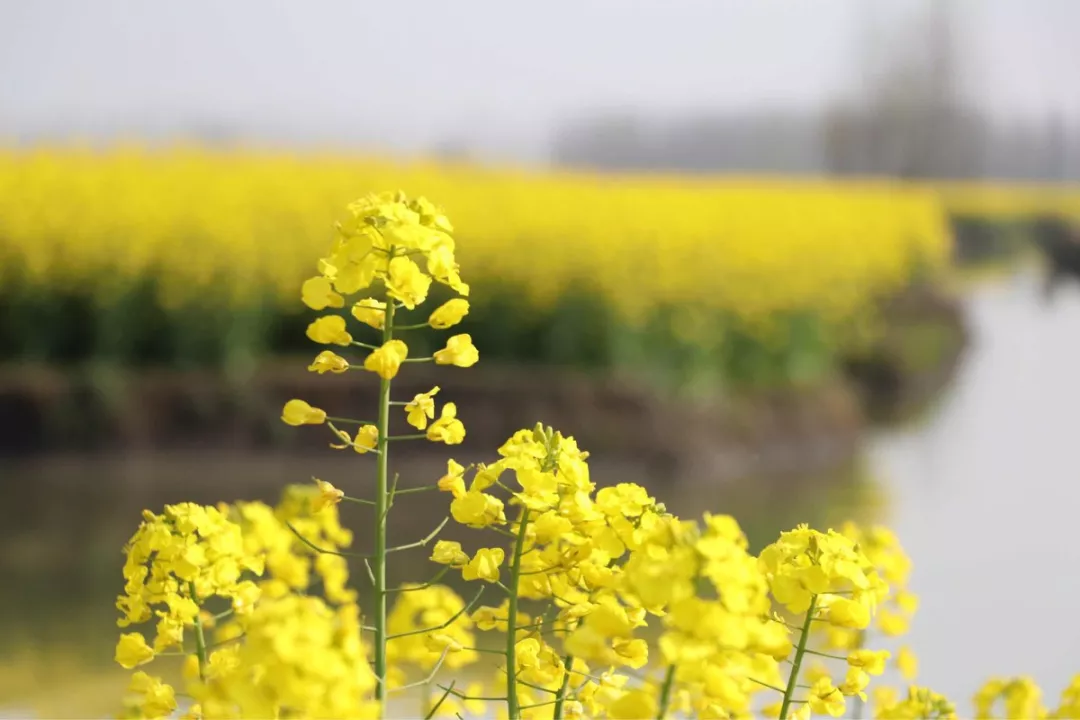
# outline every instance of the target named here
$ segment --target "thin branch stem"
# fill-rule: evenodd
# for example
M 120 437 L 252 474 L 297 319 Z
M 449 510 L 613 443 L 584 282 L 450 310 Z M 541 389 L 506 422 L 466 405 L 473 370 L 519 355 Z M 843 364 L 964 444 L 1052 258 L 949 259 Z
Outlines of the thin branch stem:
M 451 566 L 443 566 L 431 579 L 422 584 L 409 586 L 399 586 L 395 588 L 389 588 L 386 592 L 408 592 L 422 590 L 430 587 L 437 583 L 449 570 Z
M 209 651 L 222 647 L 230 643 L 242 640 L 246 635 L 246 633 L 242 633 L 234 637 L 232 637 L 213 643 L 206 644 L 206 650 Z
M 782 694 L 786 692 L 784 688 L 781 688 L 777 686 L 757 680 L 751 676 L 746 679 L 758 685 L 781 693 Z M 804 686 L 796 684 L 799 688 Z
M 326 420 L 330 422 L 362 425 L 373 425 L 372 421 L 337 417 L 327 417 Z
M 438 485 L 427 485 L 425 486 L 421 486 L 410 488 L 401 489 L 396 491 L 396 495 L 401 495 L 428 491 L 433 490 L 438 490 Z
M 446 621 L 438 626 L 408 631 L 388 636 L 386 640 L 391 640 L 399 638 L 432 632 L 447 628 L 452 624 L 460 617 L 471 609 L 479 600 L 484 590 L 482 586 L 471 601 L 463 607 Z
M 447 687 L 440 685 L 435 685 L 440 689 L 448 692 L 454 696 L 464 700 L 489 701 L 502 701 L 506 700 L 506 697 L 483 696 L 471 696 L 453 689 L 452 686 Z
M 510 577 L 510 588 L 506 588 L 508 596 L 508 618 L 515 623 L 518 615 L 518 589 L 521 560 L 526 539 L 529 511 L 528 507 L 523 507 L 519 521 L 519 526 L 516 540 L 514 546 Z M 508 716 L 509 720 L 520 720 L 520 708 L 515 684 L 516 680 L 516 632 L 508 632 L 506 641 L 507 675 L 507 692 Z
M 441 668 L 450 651 L 450 647 L 446 646 L 440 656 L 429 675 L 422 680 L 411 683 L 392 689 L 391 692 L 399 692 L 423 686 L 429 685 L 433 680 L 435 676 Z
M 818 599 L 817 595 L 813 595 L 809 604 L 792 664 L 792 668 L 784 695 L 778 720 L 787 720 L 787 713 L 793 701 L 802 661 L 807 649 L 811 626 Z
M 336 555 L 346 557 L 364 558 L 366 560 L 369 556 L 363 554 L 332 550 L 319 547 L 299 533 L 293 525 L 287 521 L 284 522 L 294 534 L 300 540 L 311 549 L 321 554 L 325 554 Z
M 457 681 L 451 681 L 450 685 L 446 688 L 440 698 L 429 710 L 425 716 L 424 720 L 431 720 L 451 693 L 456 682 Z
M 559 688 L 556 692 L 556 703 L 553 712 L 553 720 L 562 720 L 563 714 L 563 709 L 567 693 L 571 671 L 570 669 L 573 663 L 573 656 L 567 653 L 562 660 L 564 669 L 563 677 Z
M 196 652 L 199 666 L 199 675 L 201 680 L 205 681 L 205 673 L 208 662 L 207 651 L 201 616 L 201 613 L 197 613 L 194 620 L 195 628 Z M 198 605 L 199 601 L 194 581 L 189 582 L 189 589 L 192 601 Z
M 380 520 L 384 520 L 393 506 L 399 477 L 399 473 L 395 473 L 389 489 L 389 494 L 384 513 Z
M 856 695 L 855 698 L 854 716 L 855 720 L 862 720 L 863 714 L 865 709 L 866 701 L 860 696 Z M 867 630 L 863 629 L 858 634 L 856 644 L 856 648 L 863 648 L 866 642 Z
M 424 547 L 436 537 L 446 525 L 449 521 L 449 517 L 445 517 L 442 521 L 434 530 L 425 537 L 415 542 L 386 549 L 386 553 L 398 552 L 419 547 Z
M 557 571 L 563 569 L 562 566 L 550 566 L 552 567 L 545 568 L 538 570 L 526 571 L 519 574 L 523 577 L 533 575 L 546 574 Z
M 377 458 L 375 499 L 376 505 L 375 550 L 373 582 L 375 594 L 375 621 L 376 633 L 374 655 L 374 670 L 377 678 L 376 697 L 380 704 L 385 704 L 386 696 L 388 626 L 386 577 L 388 490 L 388 447 L 391 381 L 380 377 L 378 401 L 378 434 L 377 447 L 379 454 Z M 388 301 L 384 317 L 382 341 L 384 345 L 393 339 L 394 304 Z
M 559 701 L 555 700 L 554 700 L 520 706 L 519 710 L 531 709 L 555 704 Z
M 553 695 L 558 695 L 559 691 L 548 688 L 519 679 L 516 680 L 517 683 L 533 689 Z
M 664 720 L 667 714 L 670 702 L 676 669 L 676 664 L 668 666 L 660 692 L 660 699 L 657 720 Z

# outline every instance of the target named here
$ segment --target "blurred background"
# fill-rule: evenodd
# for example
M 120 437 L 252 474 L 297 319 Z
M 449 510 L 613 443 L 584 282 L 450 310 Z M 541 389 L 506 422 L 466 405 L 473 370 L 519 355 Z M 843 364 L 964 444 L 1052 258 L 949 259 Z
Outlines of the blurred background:
M 888 523 L 913 557 L 912 589 L 924 599 L 907 640 L 921 656 L 919 681 L 965 703 L 987 676 L 1031 673 L 1053 698 L 1079 666 L 1080 627 L 1070 625 L 1080 552 L 1066 537 L 1080 500 L 1074 450 L 1080 363 L 1080 92 L 1078 86 L 1080 6 L 1070 0 L 876 0 L 497 3 L 185 2 L 0 2 L 0 611 L 0 711 L 12 716 L 85 717 L 112 713 L 127 675 L 112 663 L 122 546 L 146 508 L 169 502 L 277 498 L 284 486 L 317 475 L 347 489 L 362 488 L 371 465 L 327 451 L 323 434 L 286 429 L 278 419 L 283 401 L 299 396 L 342 416 L 375 400 L 370 377 L 312 377 L 299 287 L 328 246 L 347 202 L 370 191 L 399 188 L 441 204 L 455 225 L 473 309 L 465 324 L 483 358 L 472 371 L 402 374 L 402 398 L 439 384 L 470 432 L 462 448 L 411 447 L 394 459 L 405 483 L 424 484 L 443 474 L 446 458 L 485 459 L 514 430 L 541 420 L 575 436 L 592 454 L 596 482 L 642 481 L 676 513 L 733 512 L 758 548 L 793 524 Z M 434 497 L 397 516 L 392 533 L 403 540 L 424 535 L 446 510 Z M 404 580 L 424 574 L 423 555 L 396 570 Z

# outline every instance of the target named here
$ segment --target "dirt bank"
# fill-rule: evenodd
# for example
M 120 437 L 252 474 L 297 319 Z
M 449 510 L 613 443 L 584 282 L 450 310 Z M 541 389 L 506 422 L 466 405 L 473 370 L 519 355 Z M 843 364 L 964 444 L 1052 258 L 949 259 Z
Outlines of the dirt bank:
M 950 295 L 928 290 L 901 295 L 883 308 L 883 317 L 886 330 L 883 338 L 866 352 L 844 359 L 843 368 L 848 381 L 857 392 L 869 421 L 881 423 L 896 423 L 915 417 L 932 405 L 953 379 L 969 340 L 967 327 L 958 301 Z
M 682 474 L 709 465 L 712 476 L 733 477 L 812 466 L 820 468 L 849 459 L 862 428 L 862 414 L 854 394 L 841 383 L 796 393 L 776 393 L 733 404 L 689 408 L 627 383 L 544 369 L 487 367 L 473 370 L 424 368 L 404 374 L 395 382 L 395 396 L 402 399 L 440 385 L 439 401 L 454 401 L 469 432 L 460 454 L 490 454 L 512 431 L 542 421 L 575 436 L 589 451 L 643 464 L 660 474 Z M 278 420 L 282 403 L 299 396 L 337 416 L 364 418 L 364 412 L 376 405 L 377 377 L 361 372 L 322 377 L 304 371 L 304 359 L 265 367 L 240 383 L 202 372 L 157 371 L 106 376 L 37 369 L 9 369 L 0 375 L 0 455 L 25 455 L 94 450 L 131 453 L 166 451 L 286 451 L 294 453 L 324 452 L 331 437 L 325 429 L 289 428 Z M 408 452 L 446 454 L 446 448 L 418 442 Z M 394 433 L 409 432 L 401 416 Z
M 928 293 L 896 301 L 888 307 L 889 333 L 876 349 L 845 362 L 846 375 L 816 388 L 780 390 L 690 407 L 628 381 L 544 368 L 483 366 L 470 370 L 413 366 L 395 382 L 395 396 L 401 400 L 440 385 L 440 402 L 456 402 L 469 433 L 459 454 L 489 455 L 512 431 L 542 421 L 575 436 L 590 452 L 642 465 L 658 478 L 705 474 L 714 481 L 794 472 L 819 473 L 850 463 L 868 417 L 888 417 L 917 406 L 936 394 L 952 374 L 963 343 L 963 324 L 954 302 Z M 155 370 L 132 372 L 113 369 L 77 370 L 25 367 L 0 368 L 0 457 L 95 451 L 129 453 L 188 451 L 324 452 L 331 436 L 323 429 L 291 429 L 278 420 L 283 402 L 299 396 L 335 415 L 360 419 L 375 406 L 377 377 L 365 372 L 320 376 L 305 372 L 306 358 L 274 361 L 239 379 L 205 371 Z M 418 442 L 408 452 L 446 454 L 446 448 Z M 401 412 L 395 432 L 409 432 Z

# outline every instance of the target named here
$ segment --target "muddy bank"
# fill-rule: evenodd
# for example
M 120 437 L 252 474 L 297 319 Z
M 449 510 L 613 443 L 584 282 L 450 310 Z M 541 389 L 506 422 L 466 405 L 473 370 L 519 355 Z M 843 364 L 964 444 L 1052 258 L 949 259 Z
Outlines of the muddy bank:
M 457 454 L 487 456 L 513 431 L 542 421 L 575 436 L 592 453 L 640 465 L 656 478 L 706 474 L 713 482 L 763 475 L 825 472 L 851 462 L 868 419 L 891 418 L 925 404 L 951 377 L 964 343 L 964 324 L 954 301 L 930 292 L 900 298 L 886 308 L 888 332 L 878 345 L 857 358 L 846 360 L 842 377 L 813 388 L 780 390 L 704 403 L 679 402 L 629 381 L 552 368 L 482 366 L 474 369 L 411 367 L 395 381 L 394 396 L 401 400 L 440 385 L 439 402 L 456 402 L 469 434 Z M 208 371 L 87 369 L 77 371 L 34 367 L 0 369 L 0 457 L 69 453 L 248 452 L 323 453 L 332 438 L 325 428 L 289 428 L 279 421 L 280 408 L 287 399 L 301 397 L 337 416 L 368 420 L 376 401 L 377 377 L 364 372 L 319 376 L 305 371 L 307 358 L 279 359 L 239 378 Z M 409 446 L 410 454 L 446 456 L 446 447 L 420 442 Z M 398 411 L 394 434 L 412 432 Z
M 883 317 L 886 331 L 881 339 L 864 353 L 846 358 L 843 363 L 844 373 L 857 394 L 870 422 L 897 423 L 915 417 L 929 408 L 946 389 L 953 378 L 969 342 L 968 328 L 956 297 L 936 291 L 920 291 L 901 296 L 884 306 Z
M 657 475 L 683 475 L 708 466 L 712 477 L 734 477 L 799 469 L 825 469 L 850 458 L 862 429 L 862 413 L 855 395 L 842 382 L 801 392 L 774 393 L 732 403 L 688 407 L 630 383 L 538 368 L 480 368 L 469 370 L 424 367 L 402 374 L 395 382 L 395 397 L 405 400 L 438 384 L 440 402 L 455 402 L 469 434 L 457 454 L 489 454 L 515 430 L 542 421 L 575 436 L 589 451 L 644 465 Z M 209 373 L 164 371 L 109 375 L 77 374 L 41 369 L 7 369 L 0 376 L 0 455 L 15 456 L 94 451 L 133 453 L 189 451 L 324 453 L 332 438 L 325 428 L 290 428 L 279 421 L 281 405 L 291 397 L 300 397 L 336 416 L 364 418 L 376 404 L 377 377 L 365 372 L 320 376 L 304 371 L 304 358 L 264 367 L 241 382 Z M 408 453 L 446 455 L 448 448 L 427 443 L 409 444 Z M 401 412 L 395 414 L 394 434 L 411 433 Z

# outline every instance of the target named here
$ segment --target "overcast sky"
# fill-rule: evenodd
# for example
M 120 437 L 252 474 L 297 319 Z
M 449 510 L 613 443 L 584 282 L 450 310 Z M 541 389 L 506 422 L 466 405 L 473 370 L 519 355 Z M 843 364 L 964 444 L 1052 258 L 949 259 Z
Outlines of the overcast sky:
M 459 138 L 494 153 L 528 156 L 542 153 L 557 122 L 601 108 L 632 108 L 663 115 L 689 110 L 776 108 L 814 109 L 839 96 L 858 92 L 862 48 L 881 45 L 900 28 L 899 18 L 934 0 L 551 0 L 528 3 L 512 0 L 398 0 L 382 3 L 353 0 L 177 0 L 0 0 L 0 136 L 176 132 L 196 124 L 225 126 L 254 138 L 330 142 L 419 150 L 446 138 Z M 1080 120 L 1080 0 L 953 0 L 963 33 L 965 82 L 978 102 L 999 115 L 1034 115 L 1056 109 Z M 868 42 L 862 30 L 873 17 L 882 35 Z

